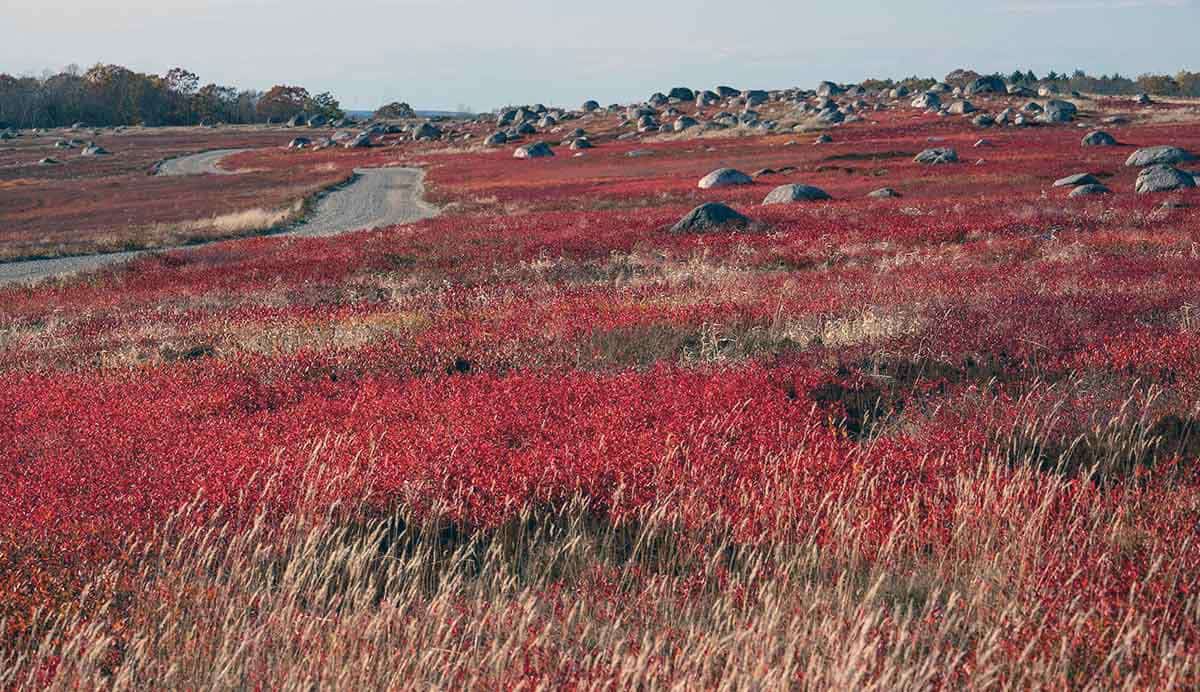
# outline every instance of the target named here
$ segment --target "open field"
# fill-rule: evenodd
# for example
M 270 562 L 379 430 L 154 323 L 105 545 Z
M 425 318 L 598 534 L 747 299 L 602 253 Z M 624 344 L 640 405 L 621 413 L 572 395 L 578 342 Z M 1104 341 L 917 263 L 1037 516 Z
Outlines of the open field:
M 204 128 L 134 129 L 115 134 L 109 129 L 94 137 L 91 131 L 53 131 L 42 137 L 29 136 L 3 143 L 0 154 L 0 261 L 177 246 L 217 238 L 250 235 L 266 230 L 273 222 L 296 215 L 297 202 L 347 178 L 354 164 L 324 163 L 318 166 L 289 165 L 270 170 L 247 170 L 238 174 L 235 185 L 224 175 L 150 176 L 158 161 L 209 149 L 282 147 L 297 133 L 277 128 L 243 127 L 212 131 Z M 52 145 L 62 138 L 94 141 L 112 155 L 82 158 L 79 149 L 62 150 Z M 61 165 L 38 165 L 47 156 L 59 160 Z
M 597 148 L 525 161 L 479 143 L 495 125 L 467 123 L 439 142 L 399 141 L 364 150 L 284 151 L 275 134 L 145 135 L 144 153 L 104 161 L 95 175 L 56 168 L 35 179 L 21 147 L 0 154 L 0 257 L 163 241 L 145 228 L 287 205 L 354 168 L 421 166 L 436 219 L 337 237 L 252 238 L 181 252 L 154 253 L 94 274 L 0 289 L 0 615 L 9 647 L 0 651 L 0 684 L 55 687 L 640 688 L 1068 688 L 1195 689 L 1200 669 L 1200 192 L 1136 195 L 1127 157 L 1139 146 L 1169 144 L 1200 153 L 1200 116 L 1187 101 L 1131 111 L 1125 103 L 1081 100 L 1080 123 L 984 129 L 908 107 L 908 101 L 827 131 L 832 141 L 814 146 L 818 132 L 657 134 L 623 140 L 622 114 L 585 115 L 523 141 L 561 141 L 572 127 L 586 128 Z M 145 168 L 166 153 L 252 147 L 221 162 L 239 175 L 147 178 Z M 747 229 L 684 235 L 666 230 L 693 206 L 724 201 L 757 222 Z M 747 185 L 701 190 L 696 181 L 715 168 L 776 169 Z M 761 206 L 768 191 L 787 183 L 817 185 L 830 201 Z M 1114 194 L 1076 199 L 1053 181 L 1086 171 Z M 955 147 L 961 162 L 928 167 L 912 160 L 928 147 Z M 1083 148 L 1081 137 L 1101 126 L 1121 145 Z M 1011 100 L 982 97 L 976 103 L 994 113 Z M 1130 111 L 1130 124 L 1099 124 L 1118 110 Z M 775 102 L 761 110 L 782 120 L 791 109 Z M 902 197 L 867 198 L 887 186 Z

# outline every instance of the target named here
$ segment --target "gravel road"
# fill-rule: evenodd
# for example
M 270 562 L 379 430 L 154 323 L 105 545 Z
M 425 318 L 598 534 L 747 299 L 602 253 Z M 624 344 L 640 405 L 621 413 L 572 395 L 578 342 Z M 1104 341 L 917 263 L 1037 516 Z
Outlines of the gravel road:
M 156 173 L 160 176 L 178 176 L 208 174 L 217 175 L 232 175 L 238 172 L 218 168 L 217 164 L 224 157 L 243 152 L 249 149 L 222 149 L 164 160 Z
M 317 202 L 315 210 L 301 223 L 276 235 L 286 236 L 317 237 L 337 235 L 346 232 L 415 222 L 436 215 L 437 209 L 422 200 L 424 171 L 420 169 L 398 168 L 356 169 L 356 176 L 351 182 L 328 193 Z M 149 251 L 128 251 L 95 255 L 0 263 L 0 285 L 15 283 L 33 283 L 47 278 L 91 271 L 134 258 Z M 222 157 L 208 158 L 219 152 L 209 152 L 188 158 L 207 157 L 209 163 L 181 163 L 185 168 L 212 166 Z M 237 240 L 227 240 L 164 250 L 191 250 Z

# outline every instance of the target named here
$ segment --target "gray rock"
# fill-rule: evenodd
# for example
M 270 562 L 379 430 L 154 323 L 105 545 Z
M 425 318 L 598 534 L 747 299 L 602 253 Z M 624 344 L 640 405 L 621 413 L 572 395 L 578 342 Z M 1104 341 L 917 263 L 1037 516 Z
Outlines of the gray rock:
M 588 113 L 599 110 L 600 106 L 598 102 L 593 100 L 588 100 L 583 103 L 581 109 L 583 112 Z
M 60 161 L 51 157 L 47 157 L 39 160 L 37 164 L 45 166 L 55 165 L 59 165 L 62 163 Z
M 996 93 L 1007 94 L 1007 85 L 1002 78 L 994 76 L 985 76 L 977 79 L 968 84 L 964 91 L 965 95 L 969 95 Z
M 694 101 L 696 98 L 695 92 L 691 89 L 686 87 L 674 87 L 668 94 L 669 98 L 679 99 L 681 101 Z
M 929 92 L 925 92 L 912 101 L 912 107 L 922 109 L 936 109 L 941 107 L 941 100 L 937 93 Z
M 105 156 L 110 155 L 110 152 L 100 146 L 94 144 L 90 144 L 81 151 L 80 156 L 87 157 Z
M 683 116 L 674 122 L 673 128 L 675 132 L 681 132 L 698 126 L 699 122 L 695 119 L 689 116 Z
M 508 136 L 503 132 L 496 132 L 485 139 L 484 144 L 490 147 L 497 147 L 502 146 L 508 142 Z
M 917 155 L 914 159 L 917 163 L 932 165 L 954 163 L 959 161 L 957 153 L 953 148 L 945 147 L 938 147 L 924 150 Z
M 955 102 L 949 106 L 949 113 L 956 115 L 966 115 L 974 112 L 978 109 L 967 100 L 963 100 Z
M 595 147 L 587 138 L 581 137 L 573 140 L 570 145 L 570 149 L 578 151 L 579 150 L 591 149 Z
M 310 146 L 313 143 L 308 138 L 302 137 L 298 137 L 291 140 L 286 148 L 293 149 L 303 149 Z
M 1082 146 L 1113 146 L 1117 145 L 1117 141 L 1113 136 L 1106 132 L 1097 130 L 1089 133 L 1082 139 Z
M 723 99 L 731 98 L 740 95 L 741 91 L 729 86 L 719 86 L 715 88 L 715 92 Z
M 742 172 L 731 168 L 723 168 L 714 171 L 707 175 L 699 181 L 698 186 L 701 189 L 709 189 L 733 186 L 753 184 L 753 180 L 749 176 Z
M 762 204 L 767 205 L 819 201 L 832 199 L 829 194 L 817 187 L 799 184 L 790 184 L 780 186 L 774 189 L 767 195 Z
M 1161 164 L 1173 164 L 1190 162 L 1196 160 L 1196 156 L 1188 151 L 1178 147 L 1162 145 L 1137 149 L 1127 160 L 1125 165 L 1131 167 L 1143 167 Z
M 823 81 L 818 86 L 816 90 L 817 95 L 822 96 L 829 96 L 844 94 L 844 89 L 835 83 L 827 81 Z
M 682 218 L 670 229 L 672 233 L 682 234 L 703 233 L 734 229 L 745 229 L 751 224 L 750 219 L 724 204 L 710 202 L 699 206 L 695 208 Z
M 897 198 L 903 196 L 898 192 L 890 187 L 886 187 L 874 191 L 868 194 L 868 197 L 880 199 L 887 198 Z
M 977 127 L 991 127 L 995 125 L 996 121 L 992 115 L 986 113 L 982 113 L 972 118 L 972 123 Z
M 412 137 L 414 141 L 422 141 L 435 140 L 442 137 L 443 131 L 438 127 L 429 123 L 423 123 L 413 129 Z
M 1195 181 L 1192 175 L 1166 164 L 1158 164 L 1144 168 L 1139 175 L 1135 184 L 1135 191 L 1140 194 L 1172 191 L 1191 188 L 1195 188 Z
M 1101 184 L 1096 183 L 1083 185 L 1076 187 L 1070 192 L 1068 196 L 1074 198 L 1110 194 L 1112 190 Z
M 1054 187 L 1079 186 L 1085 185 L 1100 184 L 1101 181 L 1089 173 L 1079 173 L 1056 180 L 1053 184 Z
M 325 115 L 317 114 L 308 119 L 307 123 L 308 127 L 315 129 L 324 127 L 328 124 L 328 120 Z
M 1135 104 L 1140 105 L 1151 105 L 1153 102 L 1151 98 L 1146 94 L 1142 93 L 1135 96 L 1133 100 Z
M 1055 123 L 1064 123 L 1073 121 L 1077 114 L 1077 107 L 1073 104 L 1069 102 L 1057 100 L 1052 100 L 1046 103 L 1043 114 L 1038 118 L 1044 122 Z
M 544 142 L 537 142 L 517 148 L 514 152 L 514 158 L 523 159 L 528 159 L 554 157 L 555 153 L 549 145 Z
M 372 144 L 370 136 L 364 133 L 361 133 L 342 146 L 347 149 L 370 148 Z

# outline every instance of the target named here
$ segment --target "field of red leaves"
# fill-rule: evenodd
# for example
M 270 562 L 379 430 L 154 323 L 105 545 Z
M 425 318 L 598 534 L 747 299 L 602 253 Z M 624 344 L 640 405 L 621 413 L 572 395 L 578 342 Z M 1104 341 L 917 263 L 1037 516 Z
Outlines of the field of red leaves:
M 801 134 L 602 142 L 583 156 L 524 161 L 499 152 L 413 144 L 371 153 L 313 152 L 307 158 L 421 164 L 442 216 L 409 226 L 323 239 L 259 238 L 183 253 L 153 255 L 95 276 L 0 290 L 0 613 L 16 654 L 0 657 L 6 685 L 23 681 L 272 686 L 283 678 L 336 685 L 542 687 L 1192 687 L 1200 683 L 1200 194 L 1132 195 L 1135 171 L 1122 165 L 1134 145 L 1172 144 L 1200 152 L 1200 132 L 1193 123 L 1134 124 L 1110 130 L 1127 146 L 1082 149 L 1074 126 L 1009 129 L 981 133 L 964 120 L 893 111 L 835 130 L 828 145 Z M 405 540 L 431 546 L 420 591 L 403 569 L 382 579 L 335 555 L 359 533 L 348 531 L 309 556 L 340 576 L 282 603 L 269 600 L 313 539 L 295 523 L 320 514 L 320 531 L 391 526 L 362 553 L 366 565 Z M 764 232 L 680 236 L 664 230 L 700 201 L 725 201 L 765 225 Z M 698 190 L 695 181 L 716 167 L 795 169 L 738 189 Z M 835 198 L 822 204 L 757 206 L 774 184 L 818 184 Z M 1077 201 L 1050 184 L 1077 171 L 1095 173 L 1117 194 Z M 185 527 L 256 537 L 253 560 L 193 537 Z M 932 141 L 957 148 L 964 163 L 923 168 L 911 158 Z M 281 170 L 285 151 L 243 153 L 230 164 Z M 196 629 L 165 634 L 161 621 L 182 612 Z M 211 559 L 193 572 L 177 554 L 189 545 Z M 173 643 L 189 653 L 174 669 L 155 657 Z M 367 664 L 368 651 L 397 663 L 386 675 Z M 246 564 L 282 565 L 263 583 Z M 887 185 L 904 197 L 876 201 L 865 194 Z M 244 577 L 250 597 L 227 586 Z

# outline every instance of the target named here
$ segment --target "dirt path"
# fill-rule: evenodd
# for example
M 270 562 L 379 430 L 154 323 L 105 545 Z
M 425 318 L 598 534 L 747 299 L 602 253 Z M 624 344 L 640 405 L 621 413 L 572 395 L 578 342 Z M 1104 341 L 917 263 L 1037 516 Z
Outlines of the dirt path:
M 386 168 L 382 169 L 356 169 L 353 182 L 326 195 L 317 204 L 313 213 L 299 225 L 288 231 L 289 235 L 312 237 L 335 235 L 357 229 L 367 229 L 409 223 L 433 216 L 437 210 L 422 200 L 424 171 L 416 169 Z
M 217 163 L 227 156 L 247 151 L 249 149 L 222 149 L 164 160 L 158 169 L 157 176 L 178 176 L 207 174 L 216 175 L 232 175 L 238 172 L 218 168 Z
M 319 200 L 313 213 L 299 224 L 275 235 L 305 237 L 324 237 L 357 230 L 410 223 L 436 215 L 437 209 L 423 200 L 424 170 L 404 168 L 384 168 L 380 169 L 359 169 L 351 182 L 329 193 Z M 94 270 L 129 260 L 152 251 L 129 251 L 84 256 L 0 263 L 0 285 L 15 283 L 31 283 L 54 277 Z M 238 242 L 234 239 L 162 250 L 191 250 L 220 243 Z M 216 156 L 211 165 L 222 157 Z

